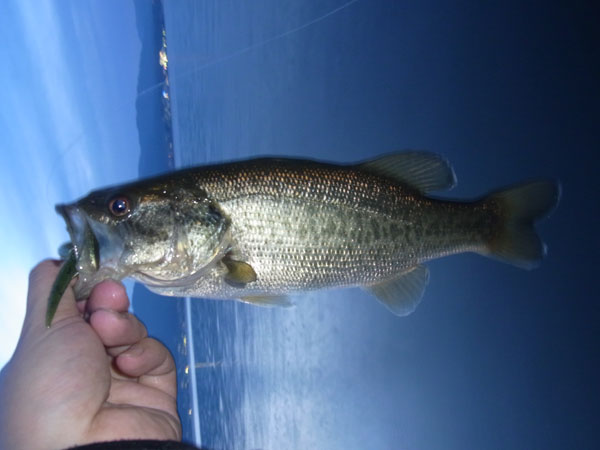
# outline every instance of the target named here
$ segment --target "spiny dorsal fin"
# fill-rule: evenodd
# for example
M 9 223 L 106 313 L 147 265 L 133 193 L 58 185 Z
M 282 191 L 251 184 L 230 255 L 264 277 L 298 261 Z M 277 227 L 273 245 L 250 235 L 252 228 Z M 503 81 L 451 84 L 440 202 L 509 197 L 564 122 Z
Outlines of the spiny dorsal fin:
M 417 265 L 395 278 L 373 285 L 363 287 L 371 293 L 393 313 L 399 316 L 404 316 L 408 315 L 414 311 L 422 299 L 426 286 L 429 280 L 429 273 L 428 268 L 424 265 Z
M 399 182 L 410 186 L 424 193 L 434 191 L 452 189 L 456 183 L 456 178 L 453 170 L 449 163 L 443 158 L 437 154 L 421 151 L 408 151 L 406 152 L 398 153 L 385 156 L 358 165 L 358 167 L 364 170 L 393 179 Z

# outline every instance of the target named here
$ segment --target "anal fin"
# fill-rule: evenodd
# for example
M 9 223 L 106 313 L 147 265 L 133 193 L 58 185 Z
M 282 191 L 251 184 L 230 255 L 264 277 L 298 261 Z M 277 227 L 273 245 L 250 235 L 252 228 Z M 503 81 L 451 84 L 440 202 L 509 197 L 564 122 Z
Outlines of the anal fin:
M 239 299 L 241 302 L 252 304 L 256 306 L 269 307 L 286 307 L 286 308 L 294 306 L 290 299 L 286 296 L 280 295 L 281 296 L 275 295 L 271 296 L 267 295 L 257 295 L 255 296 L 246 296 Z
M 366 290 L 370 292 L 394 314 L 400 316 L 406 316 L 412 313 L 420 303 L 429 280 L 429 269 L 424 265 L 417 265 L 395 278 L 376 284 L 362 287 Z

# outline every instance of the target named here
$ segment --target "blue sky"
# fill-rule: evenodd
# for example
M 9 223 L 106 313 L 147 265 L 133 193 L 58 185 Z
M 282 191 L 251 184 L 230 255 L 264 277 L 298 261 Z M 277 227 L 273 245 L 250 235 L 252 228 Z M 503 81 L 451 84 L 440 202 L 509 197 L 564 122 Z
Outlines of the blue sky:
M 3 63 L 0 67 L 0 84 L 4 87 L 0 107 L 0 126 L 2 137 L 2 163 L 0 167 L 0 177 L 6 212 L 0 216 L 0 245 L 3 250 L 0 266 L 0 366 L 4 365 L 14 349 L 24 314 L 28 272 L 37 261 L 50 256 L 56 257 L 57 246 L 68 239 L 63 222 L 54 211 L 54 204 L 73 200 L 96 187 L 135 178 L 138 171 L 139 146 L 135 121 L 135 101 L 140 45 L 136 32 L 132 2 L 102 1 L 3 1 L 0 5 L 0 25 L 5 37 L 2 45 Z

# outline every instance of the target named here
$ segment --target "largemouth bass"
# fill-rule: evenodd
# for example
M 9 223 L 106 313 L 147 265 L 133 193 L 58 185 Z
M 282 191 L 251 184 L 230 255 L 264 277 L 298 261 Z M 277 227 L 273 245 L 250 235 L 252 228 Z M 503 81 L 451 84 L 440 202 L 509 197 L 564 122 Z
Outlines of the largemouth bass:
M 306 160 L 265 158 L 187 169 L 149 179 L 93 192 L 72 204 L 57 205 L 56 210 L 64 217 L 72 242 L 78 276 L 75 288 L 77 298 L 87 298 L 93 286 L 105 279 L 134 278 L 158 294 L 239 300 L 260 305 L 287 304 L 287 294 L 325 288 L 359 286 L 372 293 L 396 315 L 407 315 L 417 307 L 430 276 L 425 261 L 462 252 L 474 252 L 529 269 L 537 266 L 546 251 L 534 228 L 534 222 L 548 215 L 558 202 L 560 190 L 557 181 L 536 181 L 500 191 L 470 202 L 444 200 L 432 197 L 430 193 L 455 186 L 454 172 L 444 158 L 427 152 L 404 152 L 353 165 L 338 165 Z

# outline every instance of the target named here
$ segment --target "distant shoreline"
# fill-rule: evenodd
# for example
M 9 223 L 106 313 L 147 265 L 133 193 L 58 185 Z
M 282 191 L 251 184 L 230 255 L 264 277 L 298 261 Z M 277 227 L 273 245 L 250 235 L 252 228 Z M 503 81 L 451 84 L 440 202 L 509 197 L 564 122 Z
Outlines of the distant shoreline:
M 136 110 L 136 120 L 140 146 L 139 177 L 146 177 L 173 170 L 174 166 L 173 143 L 172 134 L 168 75 L 165 63 L 165 70 L 159 63 L 159 54 L 162 50 L 166 51 L 166 42 L 162 36 L 166 37 L 162 2 L 157 0 L 150 2 L 143 0 L 134 0 L 137 32 L 141 42 L 141 49 L 137 87 Z

